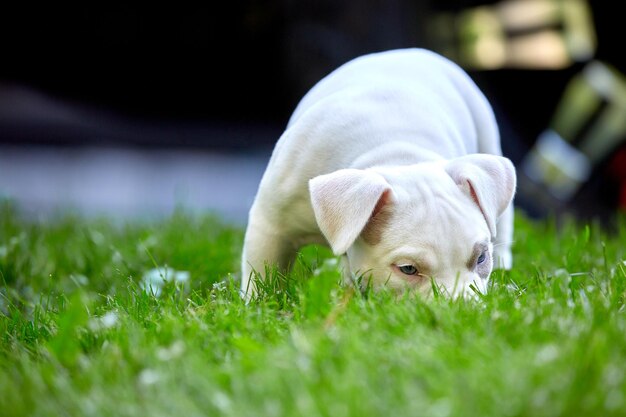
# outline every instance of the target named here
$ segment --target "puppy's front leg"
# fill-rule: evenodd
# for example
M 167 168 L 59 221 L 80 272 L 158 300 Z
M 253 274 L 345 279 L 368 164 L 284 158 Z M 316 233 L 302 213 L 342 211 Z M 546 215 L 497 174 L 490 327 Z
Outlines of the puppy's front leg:
M 513 231 L 514 227 L 513 223 L 514 219 L 514 211 L 513 204 L 510 204 L 497 221 L 497 234 L 494 243 L 494 268 L 510 270 L 512 267 L 512 257 L 511 246 L 513 242 Z
M 252 295 L 256 294 L 257 290 L 254 280 L 252 279 L 255 272 L 263 279 L 265 279 L 266 267 L 277 267 L 281 270 L 286 270 L 290 263 L 295 258 L 295 250 L 290 239 L 279 232 L 280 228 L 260 216 L 253 207 L 250 214 L 249 223 L 245 234 L 242 258 L 242 268 L 241 291 L 242 295 L 249 299 Z

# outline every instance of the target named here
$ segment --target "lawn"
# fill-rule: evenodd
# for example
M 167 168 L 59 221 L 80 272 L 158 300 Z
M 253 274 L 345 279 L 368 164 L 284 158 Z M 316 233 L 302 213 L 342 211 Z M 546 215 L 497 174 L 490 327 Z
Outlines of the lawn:
M 397 300 L 385 292 L 364 294 L 340 286 L 336 264 L 325 248 L 306 248 L 293 274 L 275 279 L 284 285 L 271 287 L 247 306 L 237 296 L 238 261 L 243 231 L 209 216 L 194 216 L 180 212 L 162 221 L 123 223 L 105 219 L 95 220 L 66 215 L 52 221 L 21 220 L 17 210 L 6 204 L 0 210 L 0 416 L 434 416 L 626 416 L 626 244 L 626 220 L 609 233 L 596 225 L 531 221 L 517 213 L 514 271 L 493 273 L 491 291 L 477 300 L 421 299 L 411 295 Z

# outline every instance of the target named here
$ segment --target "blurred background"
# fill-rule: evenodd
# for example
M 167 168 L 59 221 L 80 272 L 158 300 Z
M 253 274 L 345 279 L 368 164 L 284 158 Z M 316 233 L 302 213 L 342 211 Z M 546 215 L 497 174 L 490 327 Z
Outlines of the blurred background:
M 487 1 L 457 0 L 242 0 L 192 6 L 183 4 L 117 5 L 96 1 L 77 6 L 16 4 L 0 6 L 0 199 L 11 200 L 26 215 L 45 216 L 68 209 L 88 215 L 107 215 L 122 218 L 148 218 L 166 215 L 179 206 L 198 212 L 212 211 L 242 225 L 273 146 L 300 97 L 318 80 L 342 63 L 365 53 L 404 47 L 428 47 L 449 57 L 465 68 L 491 101 L 500 125 L 504 153 L 515 162 L 520 180 L 516 204 L 533 217 L 569 214 L 582 218 L 598 218 L 609 223 L 616 213 L 626 209 L 626 57 L 622 50 L 622 19 L 618 2 L 571 0 L 509 0 Z

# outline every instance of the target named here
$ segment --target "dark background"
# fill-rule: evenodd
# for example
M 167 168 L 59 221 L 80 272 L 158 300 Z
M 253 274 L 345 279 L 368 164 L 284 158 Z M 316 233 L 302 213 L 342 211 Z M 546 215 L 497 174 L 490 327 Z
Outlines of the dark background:
M 433 12 L 458 9 L 488 2 L 462 0 L 452 1 L 269 1 L 240 0 L 212 5 L 117 5 L 95 2 L 80 6 L 30 5 L 4 7 L 0 12 L 0 32 L 1 52 L 0 81 L 30 86 L 57 97 L 143 119 L 157 119 L 273 123 L 284 124 L 298 99 L 315 81 L 338 65 L 363 53 L 393 48 L 431 45 L 423 29 Z M 471 74 L 524 138 L 534 138 L 550 117 L 565 84 L 578 69 L 576 65 L 568 69 L 552 71 L 498 70 Z M 623 20 L 615 2 L 593 2 L 592 7 L 598 38 L 597 58 L 607 61 L 626 71 L 626 59 L 618 45 L 624 38 L 620 26 Z M 11 140 L 3 134 L 0 140 Z
M 0 7 L 0 144 L 26 144 L 80 146 L 178 147 L 239 151 L 273 146 L 298 100 L 318 80 L 338 65 L 364 53 L 403 47 L 434 47 L 424 28 L 434 13 L 494 2 L 485 1 L 333 0 L 309 1 L 287 0 L 245 0 L 197 5 L 174 4 L 120 5 L 98 2 L 74 6 L 24 4 Z M 584 66 L 582 62 L 562 70 L 502 70 L 469 72 L 491 101 L 501 124 L 504 153 L 518 163 L 541 131 L 545 129 L 567 82 Z M 626 58 L 620 45 L 624 38 L 618 2 L 591 1 L 598 42 L 596 57 L 626 72 Z M 615 205 L 616 193 L 610 193 L 606 204 Z

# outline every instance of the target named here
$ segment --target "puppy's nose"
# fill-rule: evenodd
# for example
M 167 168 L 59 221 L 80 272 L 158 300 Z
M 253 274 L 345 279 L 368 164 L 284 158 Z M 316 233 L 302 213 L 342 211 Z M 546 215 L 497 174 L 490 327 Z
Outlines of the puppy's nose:
M 479 277 L 474 279 L 471 283 L 481 294 L 486 294 L 487 292 L 487 280 Z

